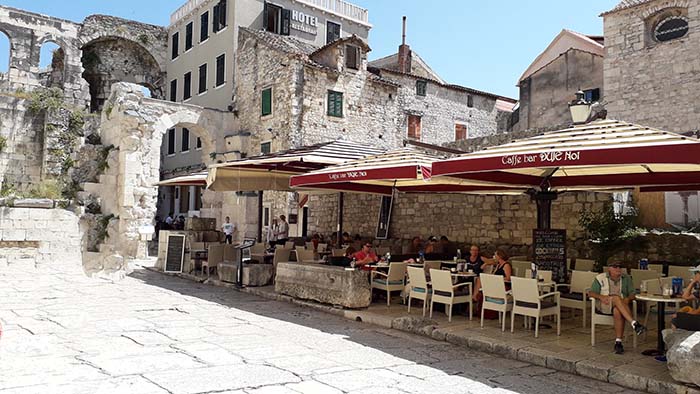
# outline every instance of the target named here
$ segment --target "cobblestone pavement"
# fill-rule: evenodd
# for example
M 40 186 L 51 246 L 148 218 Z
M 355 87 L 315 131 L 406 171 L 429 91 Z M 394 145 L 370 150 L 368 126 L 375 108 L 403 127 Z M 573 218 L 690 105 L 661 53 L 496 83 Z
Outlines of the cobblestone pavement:
M 200 284 L 144 270 L 138 270 L 125 280 L 115 283 L 59 272 L 40 273 L 0 268 L 0 319 L 3 329 L 0 345 L 0 393 L 251 393 L 441 393 L 630 393 L 621 387 L 498 357 L 425 338 L 348 320 L 332 315 L 223 288 Z

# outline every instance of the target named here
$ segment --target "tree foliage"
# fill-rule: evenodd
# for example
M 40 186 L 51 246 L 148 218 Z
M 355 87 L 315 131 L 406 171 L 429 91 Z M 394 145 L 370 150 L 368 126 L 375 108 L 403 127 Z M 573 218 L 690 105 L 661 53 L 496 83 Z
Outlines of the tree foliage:
M 591 242 L 594 253 L 596 257 L 596 270 L 601 271 L 608 261 L 609 257 L 617 252 L 626 239 L 635 235 L 632 230 L 636 228 L 637 214 L 620 215 L 616 214 L 612 204 L 606 204 L 602 209 L 597 211 L 589 210 L 583 210 L 580 215 L 579 220 L 579 224 L 583 229 Z

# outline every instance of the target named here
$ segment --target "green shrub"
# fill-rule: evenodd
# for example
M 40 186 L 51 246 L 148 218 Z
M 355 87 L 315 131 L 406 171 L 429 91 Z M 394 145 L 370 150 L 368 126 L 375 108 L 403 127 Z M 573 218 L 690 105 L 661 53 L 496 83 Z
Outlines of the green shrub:
M 0 152 L 3 152 L 7 145 L 7 138 L 3 136 L 0 136 Z
M 583 210 L 580 215 L 579 222 L 591 242 L 593 251 L 596 258 L 595 270 L 599 272 L 607 265 L 608 259 L 618 251 L 626 239 L 636 236 L 636 214 L 622 215 L 615 214 L 613 204 L 606 204 L 600 211 Z M 632 212 L 637 212 L 633 208 Z
M 47 89 L 43 88 L 41 89 L 36 89 L 29 94 L 29 103 L 27 107 L 30 112 L 36 114 L 42 111 L 51 110 L 55 110 L 63 106 L 63 91 L 58 88 L 51 88 Z
M 62 199 L 62 189 L 60 184 L 58 180 L 54 179 L 45 179 L 36 185 L 23 195 L 23 197 L 30 198 L 46 198 L 54 200 Z

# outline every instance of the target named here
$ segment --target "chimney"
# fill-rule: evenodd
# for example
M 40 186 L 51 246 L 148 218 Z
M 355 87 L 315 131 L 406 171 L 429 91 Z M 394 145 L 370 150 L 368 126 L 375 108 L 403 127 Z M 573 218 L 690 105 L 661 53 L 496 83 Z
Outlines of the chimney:
M 406 16 L 403 16 L 402 40 L 402 44 L 399 46 L 398 55 L 398 68 L 400 72 L 407 73 L 411 73 L 411 52 L 410 48 L 406 43 Z

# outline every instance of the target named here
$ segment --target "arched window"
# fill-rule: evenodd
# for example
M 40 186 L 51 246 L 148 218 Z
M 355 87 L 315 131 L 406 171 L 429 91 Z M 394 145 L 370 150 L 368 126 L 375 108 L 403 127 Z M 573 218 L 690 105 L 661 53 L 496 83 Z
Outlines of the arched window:
M 44 70 L 50 67 L 54 68 L 54 62 L 56 67 L 60 62 L 61 69 L 63 64 L 63 52 L 59 45 L 51 41 L 47 41 L 41 46 L 40 53 L 40 58 L 39 67 Z
M 664 42 L 683 37 L 688 33 L 689 28 L 687 18 L 680 16 L 670 16 L 660 21 L 655 27 L 653 33 L 654 39 L 659 42 Z
M 0 32 L 0 73 L 8 73 L 11 57 L 11 46 L 9 38 L 4 32 Z

